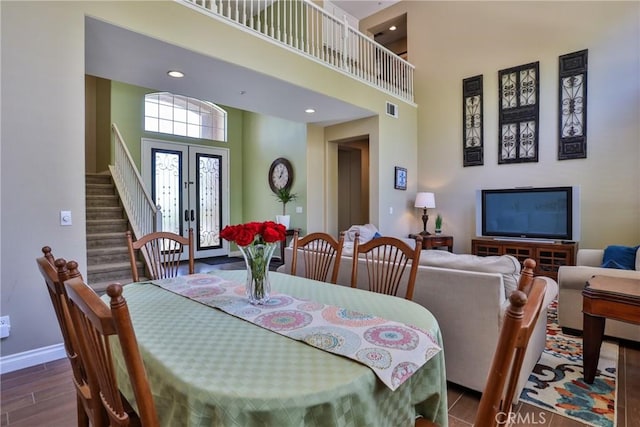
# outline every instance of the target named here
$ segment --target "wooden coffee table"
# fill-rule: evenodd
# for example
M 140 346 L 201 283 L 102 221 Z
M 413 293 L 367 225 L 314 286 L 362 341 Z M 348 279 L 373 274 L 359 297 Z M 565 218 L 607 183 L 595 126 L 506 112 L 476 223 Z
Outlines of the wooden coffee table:
M 640 279 L 633 279 L 603 276 L 593 276 L 587 283 L 582 293 L 583 297 L 583 357 L 584 381 L 590 384 L 594 382 L 605 326 L 605 322 L 607 318 L 630 323 L 640 324 Z

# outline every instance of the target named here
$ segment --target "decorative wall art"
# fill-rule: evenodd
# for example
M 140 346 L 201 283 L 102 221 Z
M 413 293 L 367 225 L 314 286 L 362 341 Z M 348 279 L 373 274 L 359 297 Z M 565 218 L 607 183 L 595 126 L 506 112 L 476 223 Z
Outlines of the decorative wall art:
M 586 158 L 587 128 L 587 78 L 588 50 L 580 51 L 560 56 L 559 61 L 559 117 L 558 160 Z
M 407 169 L 402 167 L 397 167 L 396 165 L 395 169 L 394 188 L 397 189 L 402 190 L 406 190 L 407 188 Z
M 539 90 L 539 62 L 535 62 L 499 71 L 499 147 L 498 164 L 533 162 L 538 162 Z
M 483 165 L 483 75 L 478 75 L 470 78 L 463 79 L 463 118 L 463 167 L 470 166 Z

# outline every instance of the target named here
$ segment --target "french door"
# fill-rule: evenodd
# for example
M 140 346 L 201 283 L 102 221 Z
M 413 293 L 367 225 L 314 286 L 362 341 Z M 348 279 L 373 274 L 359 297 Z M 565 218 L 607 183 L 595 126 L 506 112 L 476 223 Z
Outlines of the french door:
M 223 225 L 228 223 L 229 214 L 228 201 L 229 154 L 227 149 L 182 144 L 142 138 L 142 170 L 143 180 L 153 199 L 161 211 L 160 230 L 169 231 L 186 236 L 190 227 L 194 229 L 194 250 L 196 258 L 224 255 L 228 255 L 228 243 L 219 237 Z

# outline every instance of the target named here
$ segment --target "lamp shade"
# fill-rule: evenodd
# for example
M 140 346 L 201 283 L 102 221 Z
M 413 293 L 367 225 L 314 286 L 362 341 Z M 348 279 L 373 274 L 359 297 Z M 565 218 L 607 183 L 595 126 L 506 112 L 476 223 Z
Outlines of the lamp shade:
M 415 208 L 436 208 L 435 202 L 435 198 L 434 193 L 430 192 L 419 192 L 416 197 L 415 204 Z

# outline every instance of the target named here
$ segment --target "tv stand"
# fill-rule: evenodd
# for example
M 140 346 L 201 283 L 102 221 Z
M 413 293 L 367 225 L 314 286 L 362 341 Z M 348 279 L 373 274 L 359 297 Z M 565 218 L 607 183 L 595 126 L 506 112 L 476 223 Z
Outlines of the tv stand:
M 501 237 L 497 237 L 493 240 L 500 241 L 522 242 L 541 243 L 555 243 L 555 240 L 549 239 L 535 239 L 523 238 Z
M 504 239 L 488 238 L 474 238 L 472 241 L 472 254 L 482 256 L 494 256 L 507 254 L 516 257 L 522 264 L 526 258 L 530 258 L 536 261 L 536 267 L 534 271 L 534 275 L 541 276 L 547 276 L 557 281 L 557 274 L 558 268 L 562 265 L 575 265 L 578 245 L 576 242 L 558 242 L 554 241 L 544 242 L 521 239 L 508 240 Z

